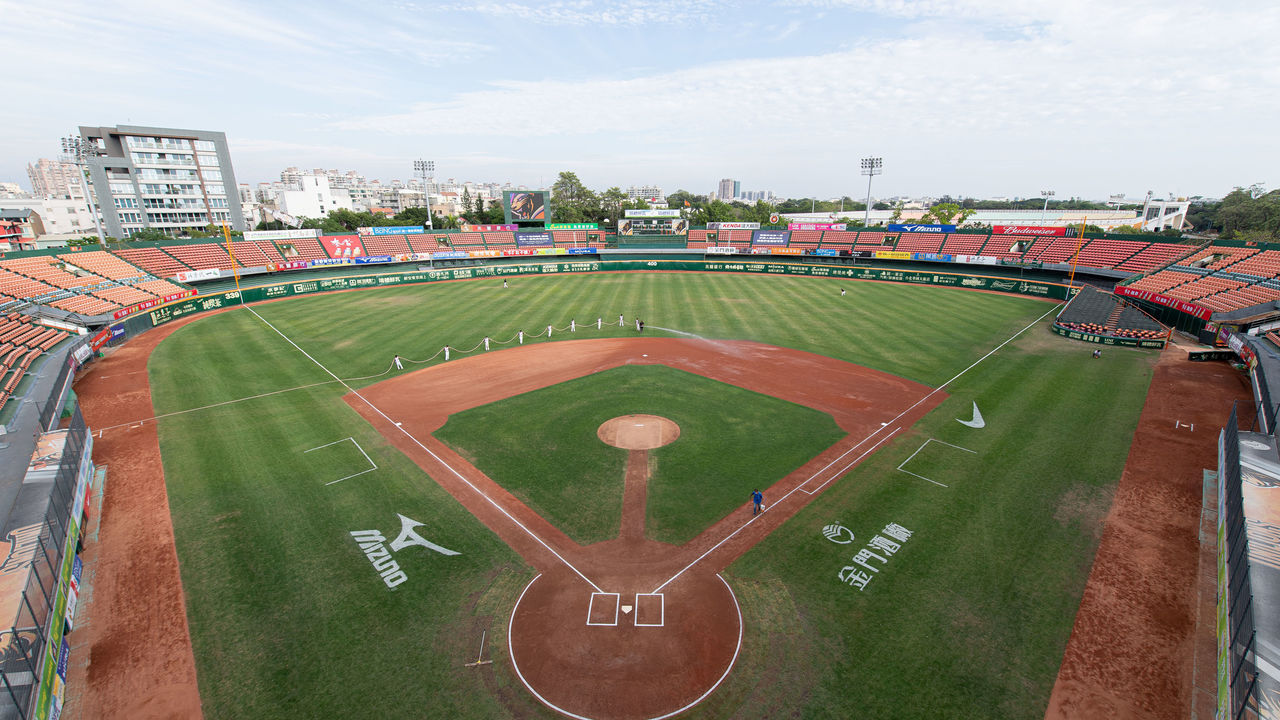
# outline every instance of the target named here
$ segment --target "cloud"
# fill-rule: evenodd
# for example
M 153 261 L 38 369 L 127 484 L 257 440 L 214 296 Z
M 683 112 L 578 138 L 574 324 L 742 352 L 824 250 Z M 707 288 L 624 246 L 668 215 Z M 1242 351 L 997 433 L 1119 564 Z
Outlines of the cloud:
M 712 0 L 618 0 L 611 2 L 594 2 L 590 0 L 578 0 L 562 1 L 552 0 L 548 2 L 470 2 L 447 4 L 432 7 L 437 11 L 486 15 L 497 18 L 548 25 L 593 26 L 621 26 L 668 25 L 705 22 L 716 16 L 725 3 Z

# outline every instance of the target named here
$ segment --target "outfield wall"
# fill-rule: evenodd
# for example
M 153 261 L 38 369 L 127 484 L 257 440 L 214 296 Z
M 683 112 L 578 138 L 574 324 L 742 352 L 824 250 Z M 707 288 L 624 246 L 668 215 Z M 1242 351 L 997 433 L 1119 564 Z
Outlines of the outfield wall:
M 115 321 L 110 326 L 110 342 L 114 345 L 142 332 L 190 314 L 223 309 L 244 302 L 248 303 L 327 292 L 495 277 L 630 271 L 724 272 L 784 276 L 828 277 L 983 290 L 1065 301 L 1074 290 L 1064 284 L 967 273 L 912 271 L 844 265 L 742 260 L 583 260 L 558 262 L 491 264 L 441 269 L 419 268 L 415 270 L 308 280 L 303 279 L 223 291 L 174 301 Z

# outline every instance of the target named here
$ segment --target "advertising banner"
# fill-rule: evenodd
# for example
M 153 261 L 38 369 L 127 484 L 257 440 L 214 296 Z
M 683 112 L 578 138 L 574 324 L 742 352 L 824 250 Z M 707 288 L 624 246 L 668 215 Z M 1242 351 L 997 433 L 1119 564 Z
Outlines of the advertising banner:
M 500 257 L 502 253 L 500 250 L 470 250 L 466 252 L 469 258 L 491 258 Z
M 537 254 L 537 250 L 533 248 L 505 248 L 501 251 L 502 257 L 512 257 L 529 256 Z
M 271 264 L 266 267 L 272 272 L 285 270 L 304 269 L 310 265 L 307 260 L 297 260 L 295 261 L 288 261 L 281 263 Z
M 1066 227 L 1022 226 L 995 225 L 992 230 L 993 234 L 1010 235 L 1035 236 L 1066 236 Z
M 624 211 L 624 218 L 677 218 L 681 217 L 681 211 L 677 209 L 628 209 Z
M 751 229 L 752 230 L 760 229 L 760 223 L 756 222 L 709 222 L 705 229 L 709 230 Z
M 155 307 L 161 304 L 196 295 L 195 290 L 189 290 L 169 295 L 162 298 L 146 301 L 118 310 L 113 313 L 113 319 L 119 319 L 127 316 L 131 314 Z
M 599 229 L 597 223 L 550 223 L 545 226 L 549 230 L 595 230 Z
M 289 229 L 287 230 L 247 231 L 243 233 L 244 240 L 249 241 L 269 241 L 319 237 L 319 229 Z
M 368 232 L 364 232 L 363 234 L 378 236 L 390 235 L 421 234 L 425 232 L 425 227 L 420 225 L 416 226 L 379 226 L 367 228 Z
M 464 251 L 440 251 L 430 253 L 430 259 L 435 260 L 459 259 L 468 258 L 468 253 Z
M 394 261 L 394 257 L 387 255 L 382 255 L 378 256 L 372 256 L 352 257 L 353 261 L 358 264 L 381 263 L 389 263 Z
M 927 253 L 912 253 L 912 259 L 919 261 L 942 262 L 952 262 L 953 256 L 949 254 Z
M 1207 320 L 1212 316 L 1213 310 L 1185 301 L 1149 291 L 1138 290 L 1125 286 L 1116 286 L 1114 290 L 1114 294 L 1155 303 L 1193 316 L 1203 320 Z
M 903 251 L 874 251 L 874 258 L 877 259 L 902 260 L 910 260 L 912 257 L 912 253 Z
M 801 248 L 779 247 L 769 248 L 770 253 L 776 255 L 803 255 L 805 251 Z
M 801 231 L 829 231 L 847 231 L 849 225 L 834 223 L 792 223 L 788 226 L 791 231 L 803 230 Z
M 179 272 L 174 277 L 183 282 L 191 282 L 203 280 L 216 279 L 221 277 L 221 270 L 217 268 L 202 269 Z
M 596 254 L 599 252 L 598 248 L 592 247 L 572 247 L 566 248 L 569 254 L 573 255 L 576 254 Z
M 818 248 L 813 251 L 813 254 L 820 256 L 840 256 L 840 250 L 833 248 Z
M 640 235 L 659 236 L 686 235 L 688 231 L 688 220 L 681 218 L 629 218 L 618 221 L 617 234 L 621 236 L 633 236 Z
M 752 244 L 760 246 L 786 246 L 790 237 L 790 231 L 762 230 L 755 230 L 752 234 Z
M 704 253 L 710 255 L 716 255 L 720 254 L 727 255 L 735 254 L 738 250 L 732 246 L 709 246 L 704 249 Z
M 104 328 L 91 339 L 89 344 L 91 349 L 96 352 L 111 339 L 111 332 L 109 328 Z
M 518 226 L 511 224 L 464 224 L 459 225 L 462 232 L 501 232 L 508 231 L 513 232 L 517 230 Z
M 347 265 L 354 264 L 352 258 L 342 257 L 336 258 L 326 258 L 309 261 L 309 266 L 328 266 Z
M 529 247 L 552 246 L 553 242 L 552 235 L 548 232 L 517 232 L 515 235 L 515 240 L 518 247 Z
M 958 255 L 955 258 L 955 262 L 960 263 L 972 264 L 993 265 L 998 264 L 998 258 L 994 256 L 984 256 Z
M 350 258 L 364 255 L 364 250 L 358 235 L 339 235 L 337 236 L 322 236 L 320 240 L 326 251 L 332 258 Z
M 889 224 L 887 227 L 889 232 L 930 233 L 955 233 L 957 225 L 929 224 Z

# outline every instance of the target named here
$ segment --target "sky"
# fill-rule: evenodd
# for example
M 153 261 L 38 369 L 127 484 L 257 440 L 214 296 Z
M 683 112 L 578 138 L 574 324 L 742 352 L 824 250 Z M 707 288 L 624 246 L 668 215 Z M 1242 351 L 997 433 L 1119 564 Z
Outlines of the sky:
M 1221 196 L 1240 185 L 1280 186 L 1280 8 L 1275 0 L 814 0 L 614 0 L 279 2 L 116 0 L 110 3 L 0 0 L 9 70 L 0 115 L 0 179 L 29 187 L 26 163 L 58 153 L 59 139 L 82 125 L 139 125 L 224 131 L 241 184 L 277 180 L 283 167 L 351 169 L 382 180 L 411 178 L 413 159 L 435 160 L 437 177 L 544 187 L 568 169 L 593 189 L 646 184 L 707 194 L 722 177 L 785 197 L 865 197 L 860 157 L 883 157 L 883 174 L 874 178 L 873 196 L 1038 197 L 1043 189 L 1065 197 Z

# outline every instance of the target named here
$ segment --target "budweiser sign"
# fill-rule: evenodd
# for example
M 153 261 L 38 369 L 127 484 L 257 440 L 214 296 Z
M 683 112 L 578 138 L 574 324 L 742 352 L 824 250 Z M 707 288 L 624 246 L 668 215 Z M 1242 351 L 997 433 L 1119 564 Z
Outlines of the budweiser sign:
M 1066 236 L 1066 227 L 1015 226 L 1004 226 L 998 225 L 993 227 L 993 234 L 1035 236 Z

